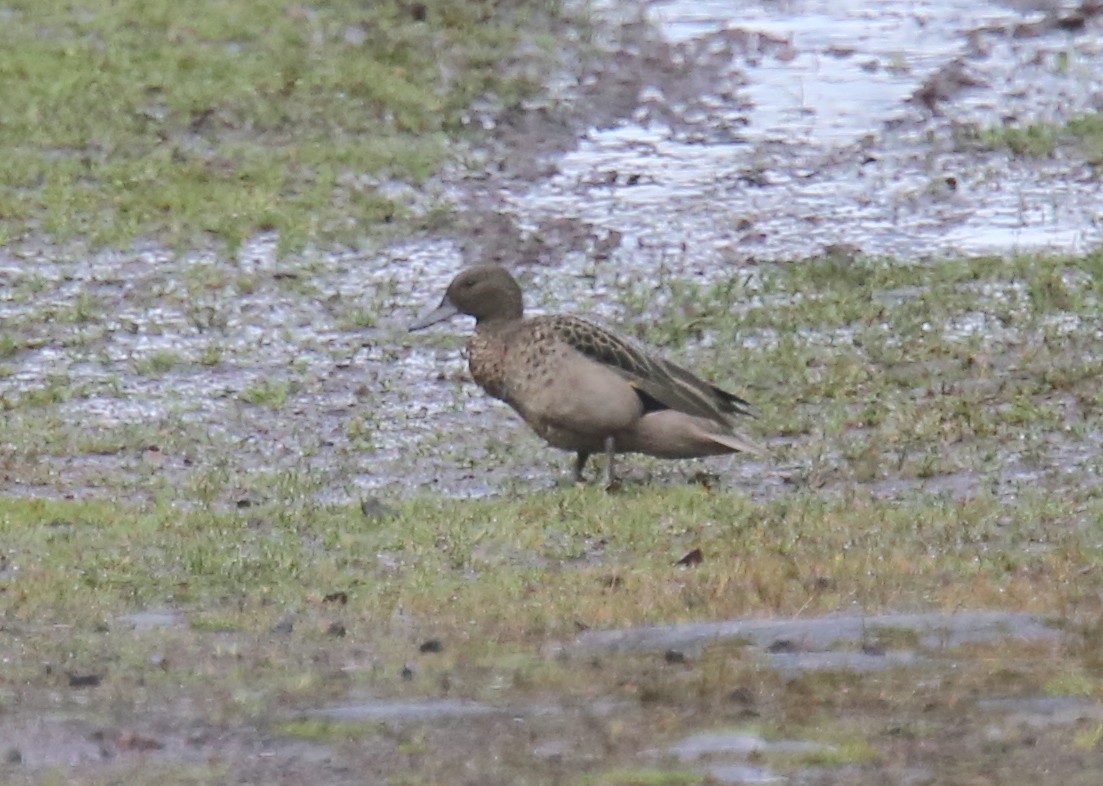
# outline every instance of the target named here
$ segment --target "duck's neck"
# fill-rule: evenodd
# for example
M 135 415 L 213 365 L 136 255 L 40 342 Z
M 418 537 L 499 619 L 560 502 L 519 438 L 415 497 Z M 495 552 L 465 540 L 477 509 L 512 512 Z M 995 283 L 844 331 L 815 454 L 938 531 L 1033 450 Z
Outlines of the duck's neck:
M 483 331 L 498 331 L 517 323 L 521 322 L 523 318 L 523 311 L 519 308 L 514 311 L 507 313 L 481 317 L 476 319 L 476 330 Z

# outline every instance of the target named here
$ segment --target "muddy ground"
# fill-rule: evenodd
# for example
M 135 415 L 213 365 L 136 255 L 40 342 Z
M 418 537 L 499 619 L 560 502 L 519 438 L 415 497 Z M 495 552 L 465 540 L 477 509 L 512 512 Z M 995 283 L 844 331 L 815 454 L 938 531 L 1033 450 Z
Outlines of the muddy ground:
M 1060 121 L 1101 107 L 1103 25 L 1094 6 L 1069 3 L 599 3 L 603 51 L 554 74 L 544 99 L 509 117 L 473 109 L 471 121 L 493 130 L 492 141 L 465 152 L 478 165 L 450 172 L 430 188 L 458 206 L 458 220 L 445 231 L 376 250 L 276 258 L 274 237 L 254 237 L 232 265 L 205 251 L 178 255 L 156 246 L 94 254 L 32 244 L 0 251 L 0 317 L 23 349 L 3 359 L 0 494 L 142 501 L 188 495 L 246 508 L 273 499 L 283 482 L 333 502 L 371 497 L 380 506 L 422 491 L 459 497 L 526 492 L 561 485 L 566 464 L 468 383 L 459 352 L 465 326 L 410 338 L 403 329 L 464 263 L 497 261 L 517 266 L 538 309 L 578 308 L 624 322 L 653 320 L 670 302 L 624 299 L 622 292 L 650 278 L 704 282 L 738 273 L 753 290 L 767 266 L 805 259 L 887 257 L 907 265 L 960 254 L 1087 253 L 1103 240 L 1103 189 L 1092 164 L 1074 152 L 1027 158 L 986 142 L 984 131 L 1009 124 Z M 838 636 L 820 639 L 816 621 L 759 635 L 752 630 L 658 632 L 548 642 L 545 658 L 599 673 L 607 694 L 533 701 L 517 671 L 504 670 L 497 702 L 400 694 L 386 701 L 342 695 L 346 673 L 377 668 L 367 648 L 300 641 L 333 684 L 331 704 L 292 711 L 263 728 L 235 717 L 212 719 L 181 695 L 179 708 L 141 704 L 132 723 L 111 710 L 129 699 L 94 697 L 94 675 L 55 673 L 53 689 L 0 705 L 0 779 L 9 782 L 135 783 L 150 766 L 176 782 L 337 783 L 996 783 L 1012 783 L 1024 767 L 1057 783 L 1099 782 L 1100 695 L 1034 695 L 1037 664 L 1080 645 L 1065 622 L 1027 614 L 967 615 L 899 615 L 868 624 L 827 620 Z M 1005 499 L 1046 479 L 1055 494 L 1098 484 L 1098 420 L 1082 430 L 1054 433 L 1045 470 L 1017 465 L 994 478 L 958 465 L 899 480 L 875 473 L 865 489 L 890 499 L 939 488 L 961 500 L 994 483 Z M 775 499 L 810 472 L 798 447 L 817 438 L 806 434 L 762 438 L 793 451 L 794 465 L 720 459 L 688 465 L 641 461 L 628 469 L 635 483 L 682 484 L 703 468 L 755 499 Z M 799 717 L 802 693 L 867 718 L 878 755 L 851 737 L 829 742 L 775 738 L 759 717 Z M 139 631 L 152 683 L 186 625 L 171 609 L 111 622 L 110 631 Z M 998 663 L 1022 695 L 989 694 L 988 663 Z M 845 493 L 862 479 L 837 471 L 816 481 L 827 492 Z M 207 645 L 220 656 L 255 646 L 219 633 Z M 625 766 L 586 781 L 609 760 Z M 429 642 L 410 663 L 432 661 Z M 752 331 L 744 336 L 748 348 L 768 338 Z

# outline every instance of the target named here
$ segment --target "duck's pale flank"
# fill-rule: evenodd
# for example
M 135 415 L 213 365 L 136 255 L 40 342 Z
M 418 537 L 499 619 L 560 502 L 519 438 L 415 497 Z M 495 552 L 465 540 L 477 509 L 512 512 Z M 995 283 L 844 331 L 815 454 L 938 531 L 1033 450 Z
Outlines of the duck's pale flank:
M 761 449 L 733 428 L 736 417 L 750 415 L 749 403 L 594 322 L 572 315 L 543 315 L 524 319 L 522 290 L 504 267 L 490 265 L 466 268 L 452 280 L 439 306 L 409 326 L 413 332 L 463 313 L 475 317 L 476 327 L 467 345 L 471 375 L 487 393 L 509 404 L 549 445 L 577 453 L 573 475 L 580 483 L 590 454 L 603 451 L 607 454 L 606 479 L 611 486 L 614 481 L 613 457 L 616 453 L 637 452 L 662 458 L 690 458 L 739 452 L 761 454 Z

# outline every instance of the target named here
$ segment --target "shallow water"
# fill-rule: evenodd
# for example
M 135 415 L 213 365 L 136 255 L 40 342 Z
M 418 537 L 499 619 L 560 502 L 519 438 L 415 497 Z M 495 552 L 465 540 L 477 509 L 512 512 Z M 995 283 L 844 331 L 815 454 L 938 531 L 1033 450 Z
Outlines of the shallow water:
M 673 60 L 711 68 L 711 91 L 689 92 L 683 79 L 647 85 L 634 118 L 610 128 L 592 129 L 578 147 L 558 161 L 558 175 L 517 197 L 517 210 L 531 222 L 550 215 L 569 216 L 621 233 L 638 270 L 664 265 L 680 273 L 708 274 L 748 259 L 791 259 L 817 254 L 831 244 L 847 244 L 867 254 L 911 258 L 962 253 L 1010 253 L 1041 248 L 1076 252 L 1095 247 L 1103 237 L 1103 186 L 1087 165 L 1075 159 L 1027 160 L 964 143 L 970 129 L 1060 121 L 1097 107 L 1101 96 L 1094 77 L 1103 67 L 1098 20 L 1076 35 L 1059 30 L 1031 37 L 1014 37 L 1015 27 L 1043 19 L 1042 12 L 994 2 L 938 1 L 674 2 L 651 3 L 648 14 L 674 46 Z M 911 98 L 929 78 L 960 58 L 967 82 L 936 103 L 938 114 Z M 1051 3 L 1055 13 L 1076 5 Z
M 355 704 L 345 704 L 322 708 L 311 713 L 312 716 L 347 721 L 422 722 L 491 714 L 500 711 L 491 706 L 472 701 L 445 699 L 433 700 L 391 701 L 368 701 Z
M 802 651 L 819 651 L 835 649 L 842 645 L 860 645 L 883 629 L 911 631 L 917 634 L 920 645 L 926 648 L 955 647 L 968 642 L 980 642 L 1007 637 L 1025 639 L 1047 639 L 1057 637 L 1059 633 L 1034 615 L 1022 612 L 984 611 L 962 611 L 949 613 L 880 614 L 876 615 L 839 614 L 807 619 L 745 619 L 585 632 L 567 647 L 567 652 L 665 650 L 673 649 L 697 654 L 706 646 L 720 643 L 745 641 L 759 647 L 767 648 L 780 642 Z
M 752 732 L 742 731 L 707 731 L 693 734 L 678 741 L 661 752 L 684 762 L 694 763 L 714 781 L 723 784 L 753 784 L 786 782 L 789 778 L 782 777 L 765 767 L 750 763 L 746 759 L 772 754 L 791 755 L 822 754 L 832 752 L 830 746 L 800 740 L 768 740 Z
M 698 732 L 677 742 L 666 749 L 667 752 L 681 759 L 697 759 L 716 754 L 726 754 L 736 756 L 748 756 L 753 754 L 766 752 L 797 753 L 823 752 L 830 750 L 829 746 L 810 742 L 793 740 L 775 740 L 769 741 L 757 734 L 740 731 Z
M 1002 722 L 1009 724 L 1022 724 L 1039 727 L 1103 720 L 1103 704 L 1081 696 L 1055 695 L 984 699 L 977 702 L 978 709 L 994 713 L 1003 713 Z

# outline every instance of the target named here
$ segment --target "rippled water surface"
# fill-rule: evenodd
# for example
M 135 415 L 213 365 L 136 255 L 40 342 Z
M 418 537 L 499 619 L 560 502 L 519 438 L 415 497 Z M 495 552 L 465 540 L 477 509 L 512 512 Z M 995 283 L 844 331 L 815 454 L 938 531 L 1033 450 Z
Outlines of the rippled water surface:
M 520 196 L 521 213 L 572 215 L 625 234 L 626 244 L 658 250 L 659 261 L 680 269 L 710 271 L 743 258 L 799 258 L 843 242 L 866 253 L 903 257 L 1044 249 L 1079 252 L 1098 245 L 1103 227 L 1101 182 L 1081 160 L 1031 160 L 979 149 L 968 141 L 978 129 L 1063 120 L 1098 107 L 1103 98 L 1096 77 L 1103 65 L 1098 21 L 1076 34 L 1057 29 L 1028 35 L 1049 14 L 1068 13 L 1073 4 L 1037 4 L 1037 8 L 985 2 L 661 2 L 650 5 L 650 15 L 674 46 L 675 62 L 713 69 L 713 77 L 695 92 L 676 80 L 646 86 L 633 120 L 592 132 L 560 162 L 559 174 Z M 930 81 L 940 85 L 933 107 L 920 99 Z

